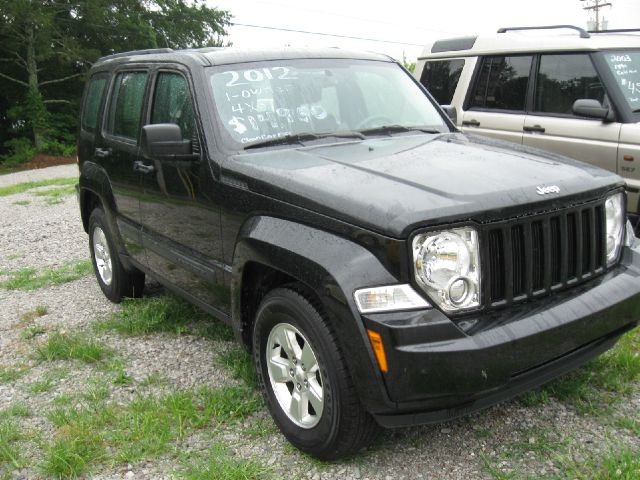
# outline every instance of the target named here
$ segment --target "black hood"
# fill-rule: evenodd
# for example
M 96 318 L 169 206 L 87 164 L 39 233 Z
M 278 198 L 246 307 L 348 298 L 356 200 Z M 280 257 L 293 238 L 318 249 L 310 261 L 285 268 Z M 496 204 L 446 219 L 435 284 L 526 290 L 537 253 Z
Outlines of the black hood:
M 526 205 L 528 210 L 571 203 L 572 198 L 594 196 L 623 183 L 619 176 L 602 169 L 552 154 L 508 143 L 462 134 L 416 135 L 410 134 L 343 143 L 336 143 L 295 148 L 275 148 L 238 154 L 223 166 L 224 174 L 244 179 L 251 190 L 363 227 L 397 238 L 404 237 L 414 228 L 447 221 L 489 218 L 504 218 Z M 538 187 L 559 186 L 559 193 L 539 194 Z

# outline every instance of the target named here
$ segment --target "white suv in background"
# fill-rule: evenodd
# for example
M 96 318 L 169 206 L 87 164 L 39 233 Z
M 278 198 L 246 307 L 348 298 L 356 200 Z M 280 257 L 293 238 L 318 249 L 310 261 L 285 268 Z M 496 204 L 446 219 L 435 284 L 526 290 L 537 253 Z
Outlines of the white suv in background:
M 489 136 L 551 151 L 599 166 L 619 174 L 625 178 L 628 188 L 628 212 L 638 231 L 640 207 L 640 35 L 633 34 L 639 30 L 611 30 L 604 32 L 587 32 L 576 26 L 555 26 L 500 28 L 497 35 L 446 39 L 426 45 L 416 67 L 415 76 L 445 109 L 462 131 Z

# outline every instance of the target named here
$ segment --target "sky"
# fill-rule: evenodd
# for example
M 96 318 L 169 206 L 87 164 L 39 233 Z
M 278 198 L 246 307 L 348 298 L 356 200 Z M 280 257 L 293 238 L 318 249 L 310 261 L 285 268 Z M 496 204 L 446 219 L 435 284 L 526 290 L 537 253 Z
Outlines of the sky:
M 587 3 L 579 0 L 418 0 L 365 1 L 325 0 L 314 2 L 299 0 L 206 0 L 207 5 L 230 11 L 236 24 L 229 28 L 227 40 L 239 47 L 279 47 L 287 45 L 296 46 L 323 47 L 329 46 L 385 53 L 401 60 L 404 54 L 409 61 L 415 61 L 422 51 L 423 45 L 438 39 L 459 36 L 495 33 L 499 27 L 562 24 L 570 24 L 586 28 L 590 14 L 582 9 Z M 608 28 L 640 28 L 640 0 L 607 0 L 613 6 L 600 9 L 601 14 L 608 22 Z M 298 30 L 342 36 L 315 35 L 261 28 L 257 26 Z M 366 38 L 372 40 L 354 40 L 343 36 Z

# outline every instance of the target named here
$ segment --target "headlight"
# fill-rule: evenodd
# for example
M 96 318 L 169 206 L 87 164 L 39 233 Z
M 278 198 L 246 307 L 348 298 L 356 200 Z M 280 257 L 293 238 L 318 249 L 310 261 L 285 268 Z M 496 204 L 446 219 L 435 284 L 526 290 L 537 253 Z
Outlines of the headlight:
M 478 235 L 475 229 L 468 227 L 462 227 L 445 231 L 431 232 L 417 235 L 413 240 L 413 256 L 415 277 L 417 282 L 425 291 L 433 301 L 446 311 L 455 311 L 473 308 L 479 306 L 480 284 L 480 272 L 478 240 Z
M 616 262 L 619 257 L 620 249 L 624 240 L 625 226 L 625 199 L 623 193 L 618 193 L 607 198 L 605 202 L 606 228 L 606 245 L 607 265 L 609 266 Z

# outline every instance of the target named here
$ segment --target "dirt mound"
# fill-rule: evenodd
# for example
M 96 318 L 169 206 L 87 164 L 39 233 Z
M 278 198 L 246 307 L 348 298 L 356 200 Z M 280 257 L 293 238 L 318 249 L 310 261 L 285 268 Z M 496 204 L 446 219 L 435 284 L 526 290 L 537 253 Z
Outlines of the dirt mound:
M 76 156 L 54 156 L 43 154 L 38 154 L 28 162 L 15 166 L 16 171 L 24 170 L 39 169 L 59 165 L 76 163 Z

